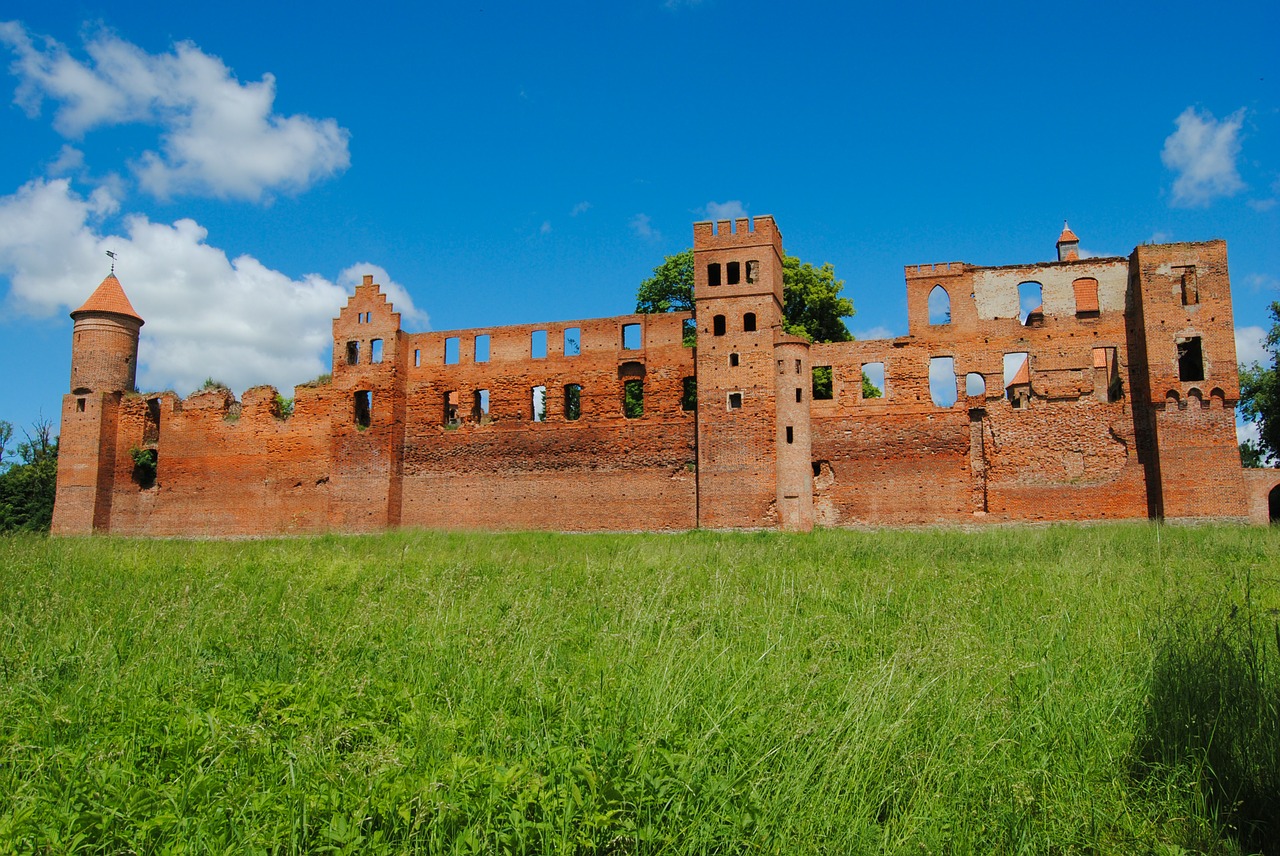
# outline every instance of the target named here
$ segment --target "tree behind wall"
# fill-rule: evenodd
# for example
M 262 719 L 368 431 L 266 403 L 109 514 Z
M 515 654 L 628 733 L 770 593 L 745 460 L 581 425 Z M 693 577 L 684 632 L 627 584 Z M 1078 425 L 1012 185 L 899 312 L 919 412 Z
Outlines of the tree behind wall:
M 1280 462 L 1280 379 L 1277 367 L 1280 354 L 1280 302 L 1273 302 L 1269 309 L 1273 324 L 1264 341 L 1264 348 L 1270 355 L 1270 366 L 1264 366 L 1257 362 L 1240 369 L 1240 398 L 1238 406 L 1241 417 L 1247 422 L 1259 425 L 1259 438 L 1257 444 L 1247 441 L 1241 445 L 1242 462 L 1247 466 L 1263 466 L 1268 459 L 1272 462 Z
M 27 441 L 17 444 L 15 452 L 18 461 L 5 464 L 6 468 L 0 475 L 0 531 L 47 531 L 50 527 L 56 490 L 57 464 L 57 439 L 52 437 L 52 424 L 46 420 L 38 420 L 30 432 L 24 431 Z M 0 420 L 0 461 L 8 454 L 8 442 L 12 437 L 12 424 Z

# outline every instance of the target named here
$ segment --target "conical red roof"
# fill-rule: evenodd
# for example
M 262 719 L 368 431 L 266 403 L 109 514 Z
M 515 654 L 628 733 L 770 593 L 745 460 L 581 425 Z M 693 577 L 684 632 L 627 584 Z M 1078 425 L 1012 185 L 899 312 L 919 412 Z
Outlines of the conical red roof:
M 1029 385 L 1029 356 L 1023 362 L 1014 376 L 1006 386 L 1006 389 L 1010 387 L 1021 385 Z
M 1073 233 L 1066 221 L 1064 221 L 1064 227 L 1057 242 L 1059 244 L 1074 242 L 1078 243 L 1079 241 L 1078 237 Z
M 70 313 L 73 318 L 79 313 L 94 312 L 101 312 L 127 316 L 142 322 L 143 320 L 136 312 L 130 303 L 119 281 L 113 273 L 108 275 L 80 308 Z

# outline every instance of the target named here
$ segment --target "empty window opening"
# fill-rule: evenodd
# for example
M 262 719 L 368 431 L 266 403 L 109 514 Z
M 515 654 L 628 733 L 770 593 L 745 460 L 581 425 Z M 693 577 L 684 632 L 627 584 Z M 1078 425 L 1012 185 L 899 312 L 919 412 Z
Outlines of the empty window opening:
M 724 336 L 726 331 L 725 315 L 716 315 L 713 319 L 713 335 L 718 336 Z
M 474 346 L 474 360 L 477 364 L 490 361 L 490 334 L 482 334 L 475 337 Z
M 755 313 L 746 313 L 743 317 L 743 328 L 744 332 L 752 332 L 756 331 L 756 317 Z
M 1274 525 L 1280 520 L 1280 485 L 1269 491 L 1268 498 L 1269 522 Z
M 941 285 L 935 285 L 928 295 L 928 324 L 933 325 L 945 325 L 951 323 L 951 308 L 949 294 Z
M 361 429 L 368 428 L 371 423 L 372 401 L 372 392 L 368 390 L 354 391 L 353 402 L 353 419 L 356 426 Z
M 729 354 L 728 362 L 730 367 L 735 367 L 739 366 L 739 354 L 735 352 Z
M 966 388 L 966 396 L 972 397 L 985 395 L 986 389 L 985 377 L 980 373 L 970 372 L 966 374 L 965 384 Z
M 727 406 L 729 410 L 736 410 L 742 408 L 742 393 L 738 392 L 732 392 L 728 394 Z
M 151 398 L 146 401 L 147 410 L 143 434 L 143 439 L 144 443 L 157 443 L 159 439 L 160 427 L 160 400 L 156 398 Z
M 864 400 L 883 398 L 885 391 L 885 364 L 882 362 L 862 363 L 861 373 L 862 396 Z
M 958 399 L 957 384 L 953 357 L 932 357 L 929 363 L 929 380 L 930 396 L 934 405 L 938 407 L 952 407 Z
M 546 420 L 546 385 L 538 385 L 531 388 L 531 413 L 532 421 L 541 423 Z
M 740 263 L 736 261 L 726 263 L 726 280 L 727 284 L 732 285 L 740 284 Z
M 1025 352 L 1013 352 L 1004 354 L 1003 359 L 1003 378 L 1005 397 L 1015 409 L 1022 409 L 1029 403 L 1031 388 L 1029 370 L 1029 354 Z
M 579 419 L 581 415 L 581 385 L 577 384 L 566 384 L 563 389 L 564 395 L 564 415 L 565 419 L 571 421 Z
M 491 421 L 489 417 L 490 399 L 490 395 L 489 390 L 485 389 L 477 390 L 473 393 L 473 398 L 471 418 L 474 423 L 479 424 L 487 424 Z
M 370 355 L 371 355 L 371 363 L 381 363 L 383 360 L 383 340 L 379 339 L 375 339 L 371 341 Z
M 686 412 L 695 410 L 697 406 L 697 386 L 696 377 L 684 377 L 682 383 L 681 409 Z
M 1187 306 L 1199 304 L 1197 271 L 1195 266 L 1174 267 L 1174 273 L 1180 276 L 1180 288 L 1182 305 Z
M 834 399 L 833 378 L 833 370 L 831 366 L 813 366 L 812 371 L 812 400 L 830 400 Z
M 346 347 L 346 361 L 348 365 L 356 365 L 359 361 L 360 342 L 356 341 L 348 341 Z
M 746 263 L 746 279 L 747 283 L 751 284 L 757 281 L 759 274 L 759 260 L 751 260 Z
M 544 359 L 547 355 L 547 330 L 536 330 L 531 333 L 530 346 L 530 354 L 532 359 Z
M 1191 337 L 1177 341 L 1177 352 L 1179 371 L 1180 381 L 1201 381 L 1205 380 L 1204 364 L 1201 341 L 1201 337 Z
M 458 391 L 446 391 L 443 396 L 443 415 L 442 422 L 445 427 L 455 427 L 459 425 L 461 421 L 459 409 L 460 407 L 460 397 Z
M 696 336 L 697 330 L 695 318 L 688 318 L 683 320 L 682 325 L 682 344 L 687 347 L 692 347 L 696 345 Z
M 576 356 L 581 354 L 581 330 L 577 327 L 570 327 L 564 329 L 563 338 L 563 352 L 565 356 Z
M 802 360 L 796 359 L 794 363 L 795 374 L 802 374 Z
M 1038 314 L 1041 323 L 1043 322 L 1042 293 L 1042 284 L 1035 281 L 1027 281 L 1019 284 L 1018 288 L 1019 304 L 1019 322 L 1028 326 L 1035 326 L 1036 319 L 1031 316 Z
M 636 378 L 624 380 L 623 391 L 623 413 L 626 418 L 638 418 L 644 415 L 644 380 Z
M 76 403 L 76 412 L 85 412 L 86 399 L 82 397 L 83 398 L 77 398 Z
M 803 402 L 803 388 L 797 387 L 795 390 L 795 400 L 798 404 Z
M 1094 278 L 1088 277 L 1076 279 L 1073 283 L 1073 287 L 1077 317 L 1087 318 L 1099 316 L 1098 281 Z
M 777 366 L 778 374 L 780 375 L 784 373 L 784 360 L 777 360 Z
M 711 263 L 707 265 L 707 280 L 709 286 L 719 286 L 721 283 L 721 266 L 717 263 Z
M 794 440 L 793 426 L 787 426 L 785 431 L 786 435 L 786 444 L 793 444 Z
M 421 349 L 414 349 L 414 367 L 421 367 Z
M 641 325 L 637 323 L 624 324 L 622 328 L 622 346 L 623 350 L 640 350 L 642 340 Z
M 458 364 L 460 359 L 460 341 L 458 337 L 448 337 L 445 339 L 444 358 L 445 365 Z
M 1098 400 L 1106 402 L 1114 402 L 1122 399 L 1123 392 L 1117 359 L 1117 349 L 1113 347 L 1097 347 L 1092 349 L 1093 377 L 1095 396 Z

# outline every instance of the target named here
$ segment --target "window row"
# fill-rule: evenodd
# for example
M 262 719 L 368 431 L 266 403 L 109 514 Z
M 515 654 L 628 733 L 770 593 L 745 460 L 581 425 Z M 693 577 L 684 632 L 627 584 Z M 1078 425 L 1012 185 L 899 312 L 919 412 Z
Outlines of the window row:
M 714 336 L 722 336 L 726 335 L 727 329 L 727 320 L 725 315 L 715 315 L 712 320 L 712 331 Z M 755 332 L 757 329 L 757 319 L 755 313 L 744 313 L 742 320 L 742 332 Z
M 1035 327 L 1042 326 L 1044 322 L 1043 303 L 1043 285 L 1036 281 L 1025 281 L 1018 285 L 1019 322 L 1026 326 Z M 1097 278 L 1083 277 L 1075 280 L 1072 284 L 1075 306 L 1075 317 L 1080 318 L 1097 318 L 1100 313 Z M 939 283 L 931 289 L 927 300 L 928 323 L 935 326 L 951 324 L 951 304 L 949 292 Z
M 708 263 L 707 268 L 707 282 L 709 286 L 732 285 L 740 284 L 743 271 L 743 264 L 737 261 L 730 261 L 722 265 L 718 263 Z M 745 264 L 746 283 L 755 283 L 759 275 L 759 260 L 749 260 Z
M 360 363 L 362 342 L 358 340 L 354 340 L 346 342 L 346 365 L 356 365 Z M 374 339 L 369 341 L 369 363 L 376 364 L 383 362 L 383 339 Z

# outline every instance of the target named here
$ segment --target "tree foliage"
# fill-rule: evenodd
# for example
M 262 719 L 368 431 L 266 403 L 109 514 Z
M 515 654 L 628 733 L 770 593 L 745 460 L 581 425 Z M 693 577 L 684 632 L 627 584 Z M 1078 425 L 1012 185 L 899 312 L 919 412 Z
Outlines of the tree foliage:
M 1246 466 L 1262 466 L 1265 459 L 1280 461 L 1280 378 L 1278 374 L 1278 359 L 1280 355 L 1280 302 L 1273 302 L 1269 309 L 1273 324 L 1264 341 L 1264 347 L 1271 357 L 1269 367 L 1256 362 L 1240 369 L 1240 391 L 1239 411 L 1244 420 L 1259 426 L 1259 442 L 1255 445 L 1248 441 L 1241 445 L 1242 460 Z
M 50 526 L 56 490 L 57 462 L 57 439 L 52 436 L 52 424 L 47 420 L 38 420 L 30 432 L 23 431 L 27 441 L 17 444 L 15 451 L 18 461 L 9 463 L 0 476 L 0 531 L 47 531 Z M 0 458 L 8 454 L 8 442 L 12 439 L 13 429 L 11 423 L 0 421 Z
M 693 250 L 689 249 L 665 258 L 663 263 L 655 268 L 652 277 L 643 281 L 638 289 L 636 313 L 646 314 L 689 311 L 694 311 L 693 294 L 694 279 Z

